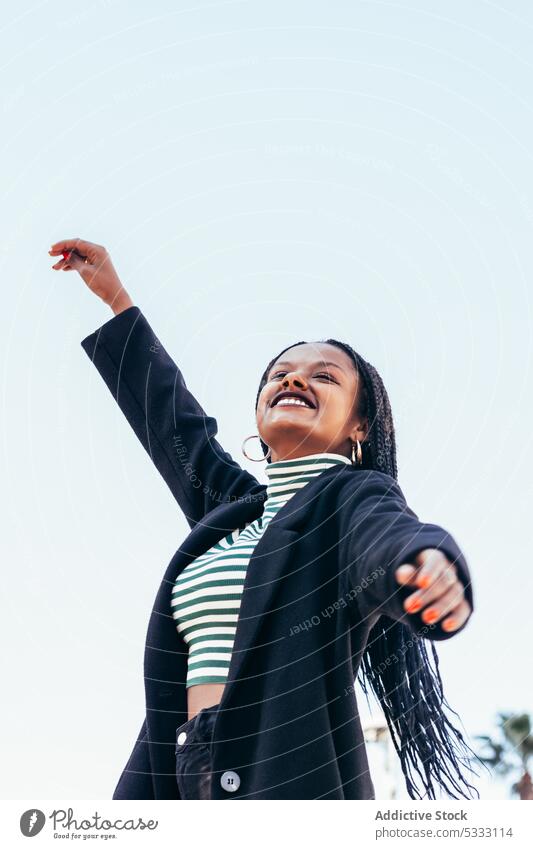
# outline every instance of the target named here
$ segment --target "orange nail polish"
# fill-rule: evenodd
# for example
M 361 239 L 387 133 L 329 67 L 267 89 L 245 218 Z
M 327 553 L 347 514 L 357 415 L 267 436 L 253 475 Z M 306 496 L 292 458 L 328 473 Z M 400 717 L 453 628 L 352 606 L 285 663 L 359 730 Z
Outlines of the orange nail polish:
M 431 580 L 428 576 L 423 576 L 419 578 L 418 582 L 417 582 L 420 587 L 425 589 L 430 586 Z
M 412 613 L 416 612 L 420 609 L 422 605 L 420 600 L 415 599 L 413 600 L 406 600 L 405 606 L 408 612 Z
M 422 615 L 424 621 L 429 624 L 433 624 L 439 617 L 438 613 L 435 610 L 429 609 Z
M 456 629 L 457 625 L 457 621 L 453 619 L 449 619 L 444 622 L 442 626 L 444 630 L 448 631 Z

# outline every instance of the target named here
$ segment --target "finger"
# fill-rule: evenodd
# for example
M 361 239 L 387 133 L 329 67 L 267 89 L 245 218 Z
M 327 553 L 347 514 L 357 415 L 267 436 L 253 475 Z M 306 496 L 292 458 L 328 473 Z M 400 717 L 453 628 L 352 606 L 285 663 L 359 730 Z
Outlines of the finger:
M 433 602 L 425 609 L 421 615 L 422 620 L 427 624 L 434 624 L 442 619 L 445 615 L 458 608 L 464 599 L 464 592 L 461 584 L 458 581 L 455 586 L 450 589 Z
M 441 624 L 442 628 L 447 632 L 454 631 L 461 627 L 468 619 L 471 613 L 471 608 L 468 602 L 465 599 L 458 607 L 451 611 L 451 615 L 446 617 Z
M 52 269 L 56 270 L 60 270 L 67 264 L 68 264 L 66 259 L 64 258 L 63 258 L 60 260 L 52 266 Z
M 398 583 L 406 585 L 414 585 L 415 580 L 417 572 L 417 568 L 411 564 L 403 564 L 397 568 L 395 572 L 395 576 Z
M 91 243 L 78 237 L 74 238 L 64 239 L 52 244 L 50 247 L 50 252 L 61 252 L 68 250 L 77 249 L 81 252 L 86 249 L 98 247 L 93 243 Z
M 90 267 L 91 267 L 89 263 L 82 257 L 75 251 L 70 251 L 66 256 L 64 270 L 76 270 L 80 273 Z
M 418 553 L 415 560 L 419 566 L 418 572 L 416 578 L 416 584 L 423 589 L 427 588 L 436 581 L 440 574 L 447 569 L 452 568 L 454 572 L 456 568 L 451 565 L 444 553 L 437 549 L 426 549 Z
M 65 265 L 69 265 L 73 257 L 77 255 L 75 251 L 71 250 L 64 250 L 63 252 L 62 250 L 63 260 L 59 262 L 61 262 Z M 56 265 L 58 265 L 57 262 Z
M 62 240 L 51 245 L 49 252 L 52 256 L 61 253 L 66 250 L 76 250 L 81 256 L 88 256 L 92 261 L 103 250 L 101 246 L 95 244 L 79 238 Z
M 438 599 L 455 586 L 459 586 L 463 590 L 462 584 L 457 577 L 455 571 L 449 568 L 439 574 L 427 589 L 411 593 L 404 602 L 404 608 L 410 613 L 414 613 L 419 611 L 428 604 Z

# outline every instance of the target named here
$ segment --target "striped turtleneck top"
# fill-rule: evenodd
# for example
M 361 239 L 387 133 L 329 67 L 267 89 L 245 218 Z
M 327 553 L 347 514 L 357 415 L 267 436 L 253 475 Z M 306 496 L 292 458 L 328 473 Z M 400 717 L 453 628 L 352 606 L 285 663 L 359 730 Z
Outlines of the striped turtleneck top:
M 335 464 L 350 463 L 349 458 L 333 453 L 318 453 L 295 459 L 269 463 L 265 469 L 268 481 L 262 515 L 242 530 L 235 530 L 185 567 L 176 579 L 172 593 L 171 610 L 178 630 L 188 647 L 188 660 L 187 687 L 202 683 L 225 683 L 228 674 L 247 567 L 255 546 L 266 531 L 271 520 L 285 503 L 310 480 Z

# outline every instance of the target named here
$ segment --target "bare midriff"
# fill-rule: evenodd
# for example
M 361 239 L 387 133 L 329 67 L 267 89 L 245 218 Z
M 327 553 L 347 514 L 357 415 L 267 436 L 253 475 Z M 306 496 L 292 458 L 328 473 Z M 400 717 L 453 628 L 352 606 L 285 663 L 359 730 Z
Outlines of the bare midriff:
M 223 683 L 205 683 L 203 684 L 197 684 L 187 688 L 188 720 L 192 719 L 197 713 L 204 708 L 214 706 L 220 702 L 225 686 Z

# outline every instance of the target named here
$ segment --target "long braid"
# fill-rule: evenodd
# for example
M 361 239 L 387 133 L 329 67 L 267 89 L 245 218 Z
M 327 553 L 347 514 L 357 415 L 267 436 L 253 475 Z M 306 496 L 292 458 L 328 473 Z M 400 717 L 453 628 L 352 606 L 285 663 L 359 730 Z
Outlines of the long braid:
M 446 714 L 446 709 L 458 716 L 445 699 L 436 649 L 431 640 L 432 664 L 426 648 L 428 641 L 413 634 L 406 625 L 382 615 L 370 632 L 361 663 L 358 679 L 365 694 L 371 689 L 381 704 L 401 765 L 409 797 L 437 799 L 434 781 L 452 798 L 472 798 L 472 790 L 479 798 L 479 793 L 462 775 L 462 766 L 477 775 L 471 764 L 471 759 L 480 760 L 466 742 L 460 730 L 454 726 Z M 362 383 L 359 393 L 359 415 L 367 417 L 369 428 L 363 446 L 363 468 L 371 468 L 389 475 L 398 480 L 395 431 L 389 398 L 379 373 L 350 346 L 335 339 L 319 340 L 338 347 L 349 356 Z M 256 398 L 255 409 L 271 368 L 284 352 L 306 342 L 300 341 L 283 349 L 270 361 L 261 378 Z M 268 454 L 268 446 L 260 439 L 264 456 Z M 425 794 L 420 793 L 416 776 L 421 780 Z M 399 659 L 395 664 L 386 662 L 392 656 Z

